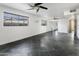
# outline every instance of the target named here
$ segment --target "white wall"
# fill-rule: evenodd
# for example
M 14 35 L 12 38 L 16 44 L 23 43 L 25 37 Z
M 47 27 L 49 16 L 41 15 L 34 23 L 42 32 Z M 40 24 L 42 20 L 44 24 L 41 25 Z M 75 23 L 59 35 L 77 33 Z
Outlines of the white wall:
M 56 29 L 57 29 L 58 25 L 57 27 L 57 21 L 51 21 L 47 20 L 47 26 L 40 26 L 40 33 L 42 33 L 47 32 L 52 30 L 52 31 Z
M 41 25 L 43 19 L 44 21 L 44 19 L 43 17 L 40 21 L 40 26 L 41 24 L 40 28 L 40 33 L 42 33 L 47 32 L 46 27 L 48 26 L 43 26 Z
M 47 26 L 40 26 L 40 33 L 48 32 L 47 31 Z
M 77 36 L 79 39 L 79 15 L 77 15 Z
M 58 32 L 64 33 L 68 33 L 68 23 L 67 19 L 60 19 L 62 20 L 58 21 Z
M 40 31 L 41 25 L 40 26 L 41 22 L 40 24 L 41 17 L 31 14 L 27 13 L 23 11 L 18 10 L 11 8 L 3 6 L 0 6 L 0 45 L 11 42 L 25 38 L 35 35 L 42 33 L 46 32 L 45 31 L 44 29 L 45 29 L 44 27 L 43 30 Z M 3 12 L 5 11 L 13 13 L 22 15 L 29 16 L 29 25 L 27 26 L 8 26 L 10 27 L 6 26 L 3 26 L 3 19 L 4 21 L 3 16 Z
M 57 27 L 57 21 L 48 21 L 47 30 L 49 31 L 57 29 L 58 25 Z

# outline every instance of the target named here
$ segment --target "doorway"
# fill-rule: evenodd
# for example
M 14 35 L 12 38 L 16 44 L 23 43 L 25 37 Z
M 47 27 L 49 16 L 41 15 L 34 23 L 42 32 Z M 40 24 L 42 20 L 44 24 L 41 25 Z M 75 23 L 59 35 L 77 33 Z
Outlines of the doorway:
M 74 33 L 75 29 L 75 25 L 76 21 L 75 23 L 75 17 L 73 16 L 71 16 L 68 21 L 68 32 L 70 33 Z
M 69 22 L 69 33 L 71 33 L 75 31 L 75 20 L 74 19 L 70 19 Z

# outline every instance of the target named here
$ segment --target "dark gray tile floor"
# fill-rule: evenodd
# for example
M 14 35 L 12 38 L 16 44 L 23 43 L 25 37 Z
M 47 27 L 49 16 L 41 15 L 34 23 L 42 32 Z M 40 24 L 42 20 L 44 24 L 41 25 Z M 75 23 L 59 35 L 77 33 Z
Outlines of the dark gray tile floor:
M 26 39 L 11 43 L 4 45 L 0 47 L 0 55 L 3 56 L 78 56 L 79 54 L 79 43 L 77 42 L 76 44 L 75 42 L 73 38 L 72 38 L 70 34 L 62 33 L 58 33 L 58 35 L 56 35 L 56 32 L 50 32 L 36 36 Z

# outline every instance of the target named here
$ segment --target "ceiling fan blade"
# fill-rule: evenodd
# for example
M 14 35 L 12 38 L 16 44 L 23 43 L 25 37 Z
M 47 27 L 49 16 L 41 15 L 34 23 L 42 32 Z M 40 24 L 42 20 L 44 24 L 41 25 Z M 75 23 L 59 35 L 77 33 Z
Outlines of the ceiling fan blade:
M 34 6 L 38 6 L 44 3 L 35 3 Z
M 45 9 L 47 10 L 48 8 L 43 6 L 39 6 L 40 8 Z
M 36 11 L 37 13 L 39 11 L 39 7 Z

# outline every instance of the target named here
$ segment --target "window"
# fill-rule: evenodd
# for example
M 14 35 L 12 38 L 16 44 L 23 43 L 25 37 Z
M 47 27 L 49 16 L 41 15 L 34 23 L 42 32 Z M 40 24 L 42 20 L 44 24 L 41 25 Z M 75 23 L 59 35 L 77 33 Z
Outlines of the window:
M 6 12 L 4 12 L 4 26 L 27 26 L 29 22 L 29 17 L 20 15 L 15 14 Z

